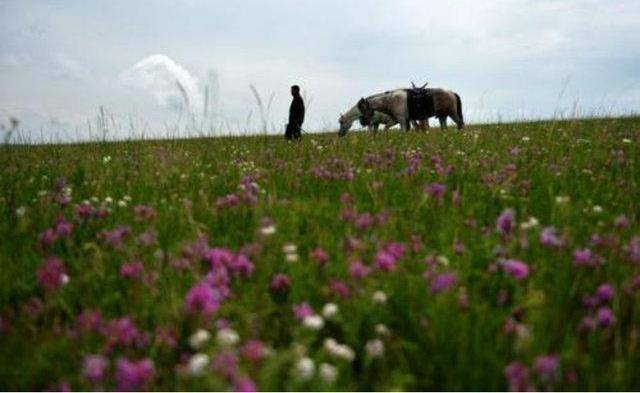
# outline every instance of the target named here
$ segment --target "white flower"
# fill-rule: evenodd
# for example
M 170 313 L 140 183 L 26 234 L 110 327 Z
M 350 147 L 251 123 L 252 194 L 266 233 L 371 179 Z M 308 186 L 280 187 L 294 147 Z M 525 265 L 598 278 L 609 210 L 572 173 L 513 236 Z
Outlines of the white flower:
M 555 201 L 558 204 L 565 204 L 569 202 L 570 201 L 570 197 L 568 196 L 556 196 Z
M 373 339 L 368 341 L 365 345 L 365 349 L 368 356 L 375 358 L 382 357 L 384 354 L 385 346 L 384 348 L 384 343 L 382 340 L 378 339 Z
M 288 262 L 297 262 L 299 259 L 299 257 L 297 253 L 289 253 L 285 255 L 285 260 Z
M 295 364 L 295 369 L 297 376 L 300 380 L 307 380 L 312 378 L 315 372 L 315 365 L 312 359 L 307 357 L 303 357 Z
M 210 359 L 208 355 L 203 353 L 197 353 L 192 356 L 189 361 L 188 365 L 188 369 L 189 373 L 193 375 L 197 375 L 201 374 L 204 369 L 209 365 Z
M 351 348 L 345 344 L 339 344 L 335 339 L 331 338 L 327 338 L 324 342 L 324 348 L 328 353 L 332 357 L 341 359 L 346 360 L 350 362 L 354 360 L 355 356 L 355 352 Z
M 125 207 L 127 206 L 127 202 L 124 200 L 119 200 L 117 203 L 118 206 L 121 207 Z
M 522 142 L 526 142 L 525 143 L 530 141 L 530 138 L 527 136 L 523 136 L 521 139 Z
M 338 371 L 336 367 L 331 365 L 331 364 L 326 363 L 322 363 L 319 367 L 319 374 L 322 381 L 328 384 L 334 383 L 338 375 Z
M 622 141 L 622 143 L 628 144 L 632 143 L 632 140 L 628 138 L 623 138 Z
M 375 325 L 374 329 L 377 334 L 383 336 L 388 336 L 390 335 L 390 331 L 386 325 L 380 323 L 380 324 Z
M 334 303 L 328 303 L 324 305 L 322 312 L 322 314 L 325 318 L 330 319 L 336 316 L 339 310 L 337 305 Z
M 105 202 L 109 204 L 110 204 L 114 201 L 113 200 L 110 196 L 106 196 L 108 197 L 105 197 L 104 202 Z
M 23 217 L 26 212 L 26 207 L 24 206 L 19 206 L 15 211 L 15 212 L 18 217 Z
M 283 245 L 282 249 L 285 254 L 290 254 L 297 253 L 297 247 L 295 244 L 291 243 L 286 243 L 288 244 Z
M 106 164 L 110 162 L 112 158 L 112 157 L 107 155 L 103 157 L 103 163 Z
M 265 236 L 267 236 L 272 235 L 276 233 L 276 229 L 275 225 L 271 224 L 260 229 L 260 233 Z
M 304 318 L 303 322 L 303 326 L 312 330 L 317 331 L 321 329 L 324 325 L 324 321 L 322 317 L 318 315 L 312 315 Z
M 381 304 L 385 304 L 387 301 L 387 295 L 382 291 L 378 290 L 373 293 L 372 300 L 376 303 Z
M 60 277 L 60 283 L 63 285 L 65 285 L 69 283 L 70 279 L 68 275 L 63 273 Z
M 594 205 L 592 209 L 594 213 L 598 214 L 603 212 L 603 208 L 599 205 Z
M 539 225 L 539 221 L 534 217 L 530 217 L 527 221 L 521 223 L 520 226 L 521 229 L 526 230 L 536 227 Z
M 446 256 L 442 255 L 439 255 L 437 258 L 438 263 L 439 263 L 443 266 L 449 266 L 449 260 Z
M 234 330 L 230 328 L 222 328 L 217 333 L 216 339 L 219 345 L 226 346 L 233 346 L 239 342 L 239 337 L 238 333 Z
M 196 350 L 200 349 L 206 342 L 210 340 L 211 336 L 211 335 L 208 330 L 200 329 L 199 330 L 192 334 L 189 339 L 189 343 L 192 348 Z
M 131 202 L 132 200 L 131 196 L 127 195 L 124 195 L 122 199 L 126 202 Z

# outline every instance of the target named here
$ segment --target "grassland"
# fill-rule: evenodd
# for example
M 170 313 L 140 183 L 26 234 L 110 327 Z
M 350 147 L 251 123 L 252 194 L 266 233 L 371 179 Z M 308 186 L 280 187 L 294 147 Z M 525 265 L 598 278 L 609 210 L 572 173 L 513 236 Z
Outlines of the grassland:
M 287 143 L 280 137 L 223 138 L 38 146 L 3 146 L 0 155 L 0 389 L 302 390 L 504 390 L 508 389 L 605 390 L 640 390 L 640 118 L 621 118 L 472 126 L 463 132 L 434 130 L 424 134 L 392 132 L 378 134 L 308 135 L 299 143 Z

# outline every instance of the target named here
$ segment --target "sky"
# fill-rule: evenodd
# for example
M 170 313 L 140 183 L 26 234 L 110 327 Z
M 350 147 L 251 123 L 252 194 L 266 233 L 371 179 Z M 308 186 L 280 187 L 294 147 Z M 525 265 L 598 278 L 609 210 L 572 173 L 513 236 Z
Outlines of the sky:
M 340 113 L 349 109 L 360 97 L 398 87 L 408 87 L 411 82 L 455 90 L 461 97 L 467 123 L 535 119 L 562 116 L 609 115 L 637 113 L 640 106 L 640 1 L 541 0 L 367 1 L 267 1 L 141 1 L 63 1 L 0 0 L 0 123 L 7 124 L 11 116 L 20 120 L 20 132 L 33 141 L 80 140 L 103 138 L 237 134 L 256 132 L 267 126 L 269 133 L 283 132 L 290 102 L 289 86 L 300 84 L 308 107 L 304 128 L 309 131 L 336 130 Z M 262 115 L 251 86 L 263 102 Z

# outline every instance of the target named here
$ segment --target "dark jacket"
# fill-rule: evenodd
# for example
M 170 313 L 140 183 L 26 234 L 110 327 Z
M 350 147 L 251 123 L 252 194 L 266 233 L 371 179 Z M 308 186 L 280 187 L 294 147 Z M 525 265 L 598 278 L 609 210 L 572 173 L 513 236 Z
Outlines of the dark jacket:
M 293 125 L 301 126 L 304 121 L 305 112 L 305 108 L 304 103 L 301 96 L 298 95 L 293 98 L 290 108 L 289 117 L 289 123 Z

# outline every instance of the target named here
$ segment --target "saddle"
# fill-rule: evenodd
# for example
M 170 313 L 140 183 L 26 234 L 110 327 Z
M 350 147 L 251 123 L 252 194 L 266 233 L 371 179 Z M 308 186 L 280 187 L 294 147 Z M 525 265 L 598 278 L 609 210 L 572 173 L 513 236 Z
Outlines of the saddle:
M 432 89 L 420 88 L 414 88 L 410 89 L 407 89 L 407 102 L 409 118 L 411 120 L 423 120 L 435 115 L 433 95 Z

